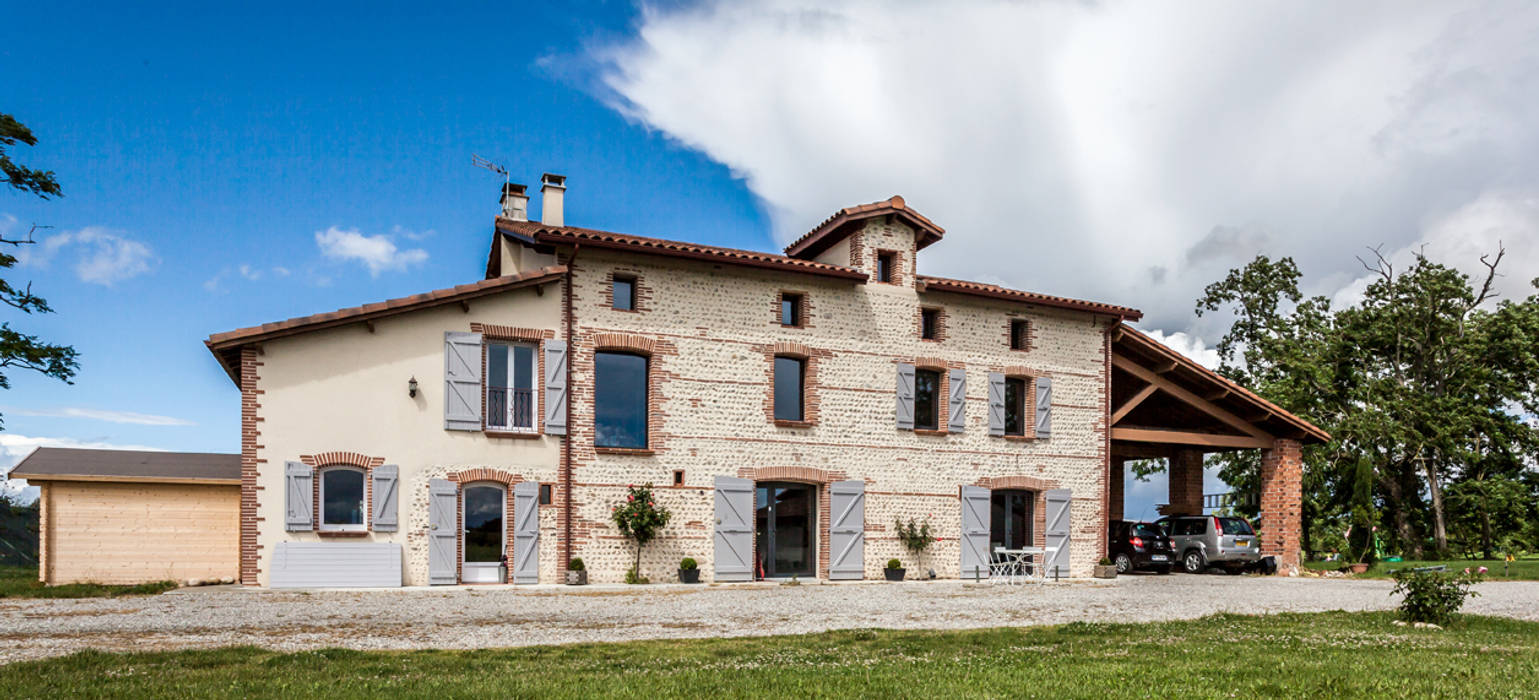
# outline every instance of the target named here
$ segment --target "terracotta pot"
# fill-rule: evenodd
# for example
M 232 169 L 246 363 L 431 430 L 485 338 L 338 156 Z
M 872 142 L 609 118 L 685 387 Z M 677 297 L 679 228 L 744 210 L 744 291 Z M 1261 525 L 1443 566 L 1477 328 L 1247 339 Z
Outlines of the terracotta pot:
M 1354 563 L 1345 567 L 1348 572 L 1354 574 L 1364 574 L 1368 569 L 1370 564 L 1362 563 Z
M 1117 576 L 1117 569 L 1115 564 L 1107 565 L 1098 565 L 1094 566 L 1093 577 L 1100 579 L 1115 579 Z

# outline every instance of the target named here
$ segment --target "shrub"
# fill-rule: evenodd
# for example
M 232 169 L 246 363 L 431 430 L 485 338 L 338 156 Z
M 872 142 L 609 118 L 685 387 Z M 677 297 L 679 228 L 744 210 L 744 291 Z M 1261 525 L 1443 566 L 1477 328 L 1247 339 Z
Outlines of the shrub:
M 899 569 L 903 567 L 899 559 L 893 558 L 888 561 L 886 567 L 888 569 Z
M 895 530 L 898 539 L 909 552 L 917 556 L 922 554 L 936 539 L 933 535 L 928 519 L 918 523 L 912 517 L 906 524 L 900 519 L 896 521 Z
M 683 570 L 691 570 L 699 568 L 696 560 L 690 557 L 684 557 L 680 563 L 679 568 Z
M 1102 557 L 1098 563 L 1101 566 L 1108 566 L 1113 563 L 1110 559 L 1106 557 Z
M 1477 576 L 1439 572 L 1400 571 L 1394 575 L 1396 583 L 1393 593 L 1404 595 L 1399 609 L 1402 619 L 1408 622 L 1422 622 L 1445 626 L 1452 622 L 1467 597 L 1479 595 L 1469 590 L 1471 585 L 1479 580 Z
M 646 577 L 639 574 L 636 568 L 627 569 L 625 576 L 625 583 L 630 584 L 649 584 L 650 580 Z
M 567 569 L 571 571 L 582 571 L 586 568 L 582 559 L 574 557 L 567 563 Z

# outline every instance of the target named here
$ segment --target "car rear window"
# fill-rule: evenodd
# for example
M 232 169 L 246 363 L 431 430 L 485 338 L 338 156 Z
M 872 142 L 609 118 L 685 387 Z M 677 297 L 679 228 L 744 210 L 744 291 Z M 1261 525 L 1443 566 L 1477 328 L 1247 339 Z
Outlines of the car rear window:
M 1138 523 L 1131 526 L 1131 535 L 1141 537 L 1158 537 L 1164 534 L 1159 528 L 1151 524 L 1145 523 Z
M 1232 517 L 1222 517 L 1218 518 L 1223 534 L 1238 535 L 1248 535 L 1255 534 L 1249 523 L 1244 519 Z

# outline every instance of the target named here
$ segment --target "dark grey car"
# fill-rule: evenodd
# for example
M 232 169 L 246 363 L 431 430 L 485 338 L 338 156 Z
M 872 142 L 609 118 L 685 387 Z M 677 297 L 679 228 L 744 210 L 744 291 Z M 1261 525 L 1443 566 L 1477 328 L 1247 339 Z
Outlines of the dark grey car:
M 1155 522 L 1171 537 L 1173 550 L 1183 570 L 1189 573 L 1202 573 L 1212 566 L 1222 567 L 1231 573 L 1240 573 L 1255 566 L 1261 558 L 1259 539 L 1250 524 L 1242 518 L 1227 516 L 1178 516 L 1163 518 Z

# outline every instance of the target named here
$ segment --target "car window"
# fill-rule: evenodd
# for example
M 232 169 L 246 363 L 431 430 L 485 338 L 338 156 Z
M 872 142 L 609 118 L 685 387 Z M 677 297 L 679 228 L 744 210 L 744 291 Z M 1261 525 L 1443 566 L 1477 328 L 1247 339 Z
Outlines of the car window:
M 1249 523 L 1244 519 L 1233 517 L 1222 517 L 1218 519 L 1223 534 L 1238 535 L 1252 535 L 1254 532 Z
M 1192 518 L 1174 521 L 1174 534 L 1182 536 L 1200 535 L 1205 534 L 1205 519 Z
M 1133 536 L 1146 537 L 1156 537 L 1164 535 L 1159 529 L 1152 525 L 1147 523 L 1137 523 L 1132 526 L 1131 530 Z

